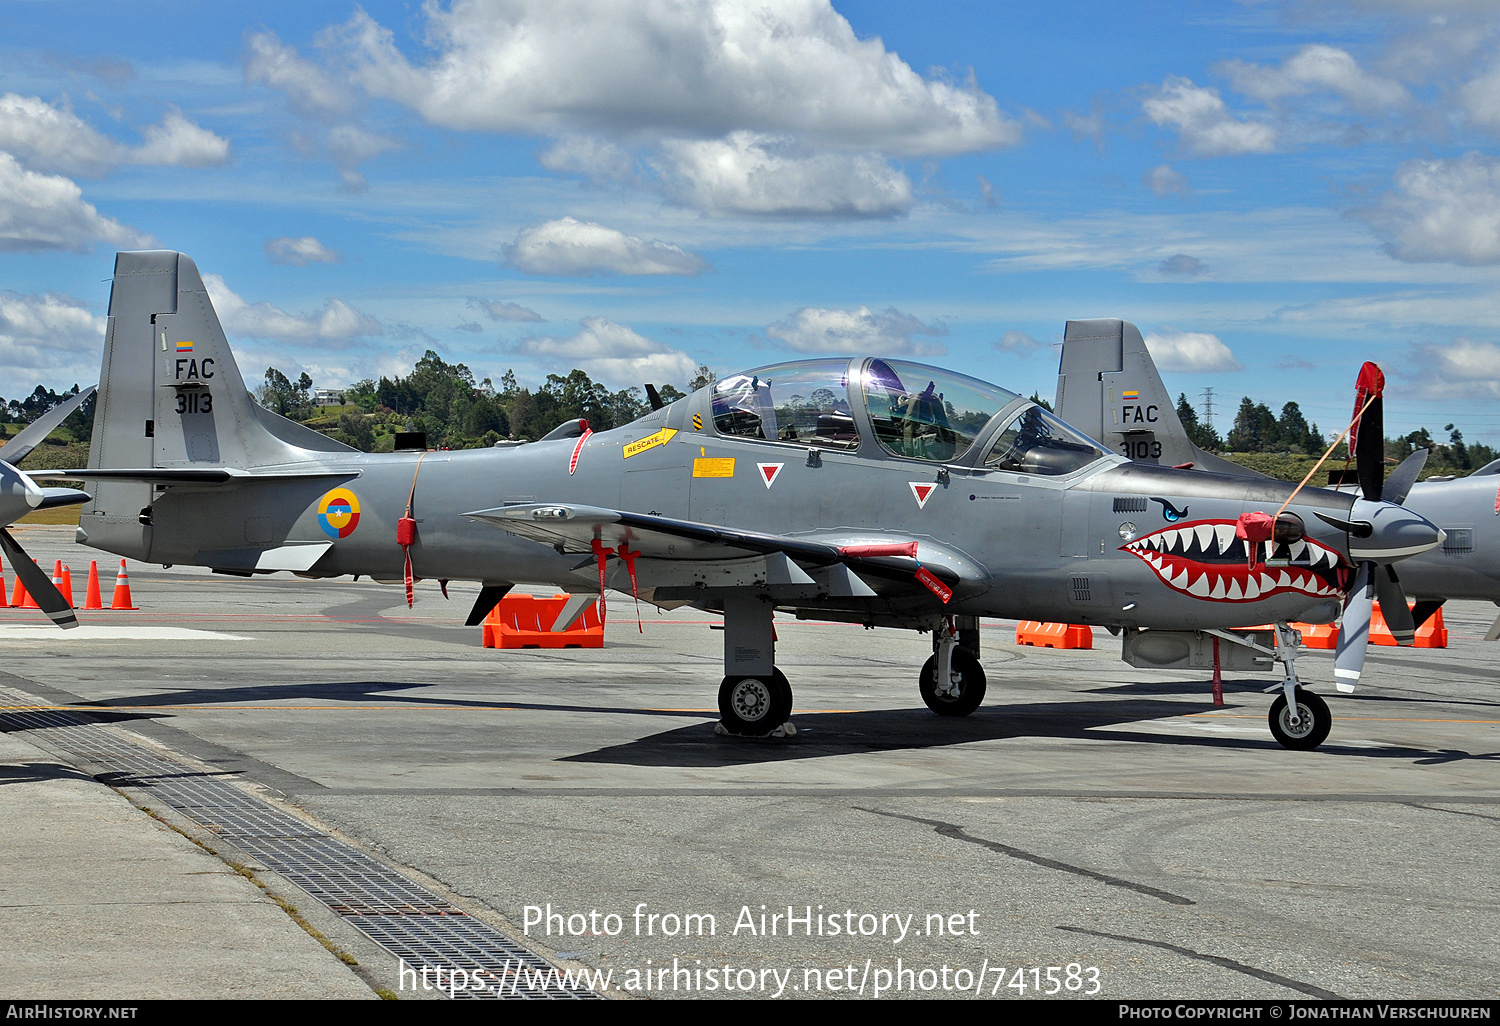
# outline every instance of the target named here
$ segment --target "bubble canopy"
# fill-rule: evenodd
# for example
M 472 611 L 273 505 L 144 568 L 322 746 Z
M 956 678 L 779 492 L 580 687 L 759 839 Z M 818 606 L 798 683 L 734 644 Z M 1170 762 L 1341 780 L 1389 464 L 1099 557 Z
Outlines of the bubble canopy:
M 1036 406 L 1017 408 L 1021 395 L 973 377 L 908 361 L 882 358 L 850 359 L 799 360 L 727 376 L 714 382 L 711 405 L 714 428 L 722 435 L 854 451 L 862 445 L 853 407 L 864 407 L 877 445 L 890 455 L 933 462 L 953 462 L 969 454 L 997 413 L 1017 407 L 1000 452 L 990 452 L 984 463 L 995 468 L 1051 475 L 1066 474 L 1104 455 L 1091 441 Z

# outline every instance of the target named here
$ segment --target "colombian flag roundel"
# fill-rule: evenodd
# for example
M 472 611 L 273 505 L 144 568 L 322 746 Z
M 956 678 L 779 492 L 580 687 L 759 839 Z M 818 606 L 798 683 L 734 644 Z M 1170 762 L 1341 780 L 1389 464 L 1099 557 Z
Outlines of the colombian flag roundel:
M 322 529 L 330 538 L 339 539 L 348 537 L 357 527 L 360 517 L 360 506 L 358 498 L 350 491 L 343 489 L 335 489 L 324 495 L 318 505 L 318 520 Z

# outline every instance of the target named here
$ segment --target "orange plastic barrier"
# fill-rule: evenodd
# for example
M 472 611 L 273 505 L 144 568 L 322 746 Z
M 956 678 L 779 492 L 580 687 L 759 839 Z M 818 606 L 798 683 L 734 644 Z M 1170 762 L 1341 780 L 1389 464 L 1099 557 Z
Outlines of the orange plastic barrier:
M 1307 648 L 1332 650 L 1336 649 L 1339 635 L 1339 628 L 1334 624 L 1316 624 L 1292 623 L 1291 626 L 1300 632 L 1303 646 Z
M 1016 632 L 1016 644 L 1059 649 L 1092 649 L 1092 630 L 1089 626 L 1031 621 L 1023 621 L 1018 624 Z
M 1416 632 L 1413 648 L 1446 648 L 1448 644 L 1448 633 L 1443 621 L 1441 609 L 1438 609 Z M 1370 644 L 1396 647 L 1396 642 L 1385 620 L 1378 602 L 1373 607 L 1370 634 Z
M 1288 625 L 1301 632 L 1303 646 L 1307 648 L 1334 650 L 1337 646 L 1340 630 L 1335 624 L 1313 625 L 1295 622 Z M 1440 608 L 1416 632 L 1413 648 L 1446 648 L 1448 644 L 1448 635 Z M 1370 634 L 1370 643 L 1374 645 L 1396 647 L 1396 643 L 1377 602 L 1373 604 Z M 1270 630 L 1272 625 L 1266 624 L 1247 629 Z
M 527 594 L 507 594 L 483 622 L 483 646 L 487 648 L 514 649 L 527 648 L 603 648 L 604 634 L 597 602 L 590 605 L 571 628 L 559 632 L 552 629 L 571 596 L 565 592 L 549 597 L 540 597 Z

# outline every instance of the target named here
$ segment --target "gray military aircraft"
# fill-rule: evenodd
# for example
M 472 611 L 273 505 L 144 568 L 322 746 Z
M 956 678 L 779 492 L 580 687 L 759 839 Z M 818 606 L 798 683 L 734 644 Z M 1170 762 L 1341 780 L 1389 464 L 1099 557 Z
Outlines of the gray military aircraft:
M 1440 544 L 1438 528 L 1393 502 L 1289 485 L 1144 465 L 1108 452 L 1028 399 L 975 378 L 895 359 L 810 359 L 734 374 L 620 428 L 595 432 L 582 421 L 567 422 L 536 443 L 487 450 L 361 453 L 257 406 L 244 385 L 194 262 L 175 251 L 117 255 L 89 468 L 30 475 L 93 482 L 77 533 L 79 542 L 134 559 L 246 575 L 285 570 L 312 577 L 368 575 L 381 580 L 458 579 L 483 585 L 468 622 L 477 623 L 517 581 L 629 590 L 662 607 L 690 604 L 724 616 L 724 671 L 718 707 L 730 733 L 765 736 L 789 719 L 793 690 L 776 664 L 773 613 L 933 632 L 934 652 L 919 674 L 920 694 L 938 715 L 965 716 L 980 706 L 987 684 L 979 659 L 978 617 L 1036 618 L 1120 627 L 1127 651 L 1158 665 L 1198 665 L 1221 634 L 1249 659 L 1282 662 L 1287 674 L 1269 714 L 1272 733 L 1288 748 L 1315 748 L 1330 730 L 1328 706 L 1297 682 L 1289 620 L 1330 621 L 1362 565 L 1383 567 Z M 1248 623 L 1275 623 L 1278 628 L 1250 637 L 1228 629 Z
M 1056 401 L 1057 415 L 1114 451 L 1144 463 L 1177 466 L 1263 481 L 1269 479 L 1251 469 L 1202 450 L 1191 442 L 1138 329 L 1130 322 L 1115 319 L 1066 322 Z M 1431 479 L 1411 485 L 1403 498 L 1389 493 L 1396 476 L 1386 483 L 1387 495 L 1440 527 L 1446 535 L 1441 545 L 1402 562 L 1398 577 L 1406 595 L 1414 600 L 1412 627 L 1420 627 L 1447 599 L 1475 599 L 1500 603 L 1500 459 L 1460 479 Z M 1500 639 L 1500 620 L 1498 616 L 1486 640 Z M 1372 428 L 1370 442 L 1382 437 L 1379 428 Z M 1392 608 L 1382 597 L 1382 610 Z

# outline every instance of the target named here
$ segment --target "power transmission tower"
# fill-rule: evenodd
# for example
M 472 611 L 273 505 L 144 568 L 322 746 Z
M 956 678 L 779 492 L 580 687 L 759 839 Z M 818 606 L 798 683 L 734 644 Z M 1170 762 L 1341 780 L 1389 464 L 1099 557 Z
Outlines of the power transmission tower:
M 1203 390 L 1203 419 L 1205 424 L 1209 429 L 1213 430 L 1213 387 L 1208 387 Z

